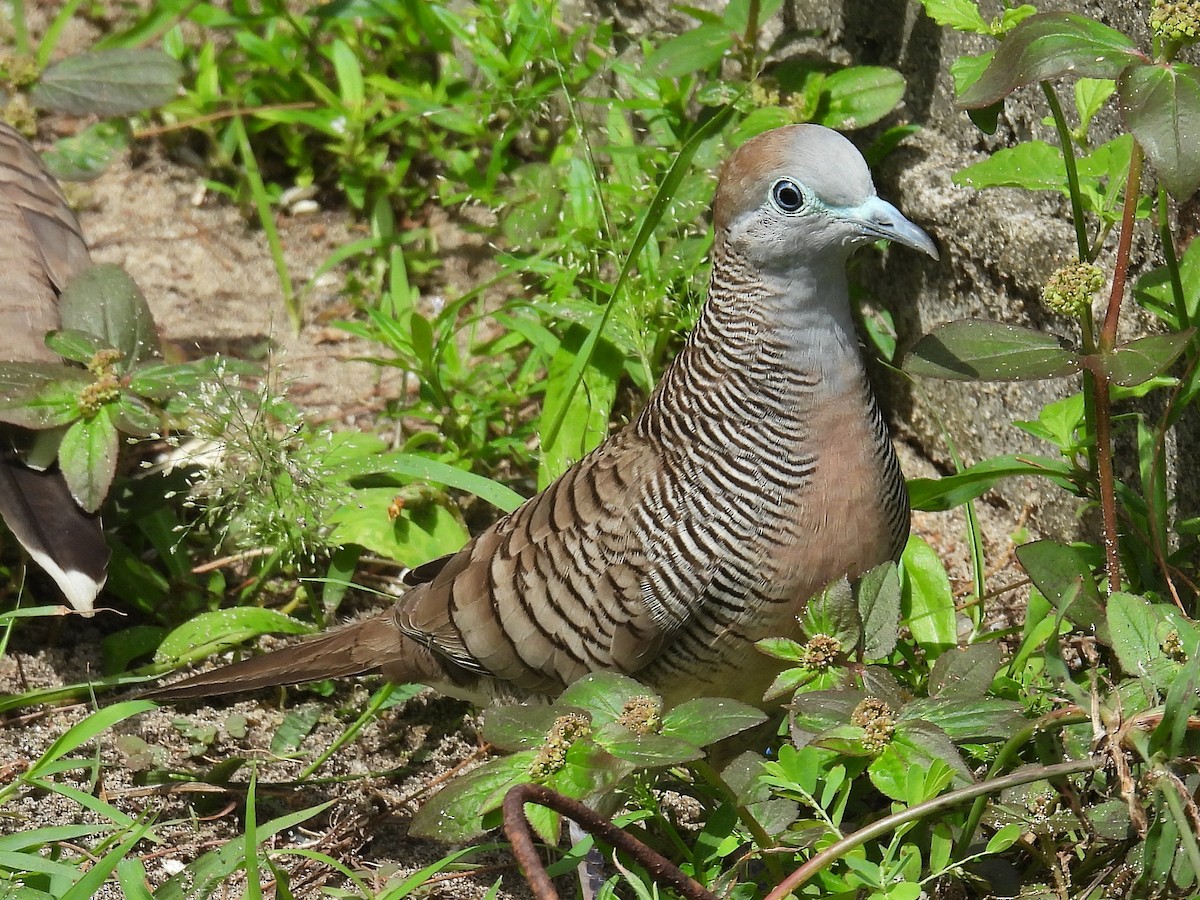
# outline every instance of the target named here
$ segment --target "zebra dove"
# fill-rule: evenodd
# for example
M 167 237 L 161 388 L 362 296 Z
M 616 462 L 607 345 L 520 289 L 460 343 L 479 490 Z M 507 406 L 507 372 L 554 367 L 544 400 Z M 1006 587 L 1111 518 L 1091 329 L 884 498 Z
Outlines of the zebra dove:
M 44 345 L 45 333 L 60 327 L 58 297 L 68 282 L 90 264 L 90 255 L 76 218 L 52 175 L 48 172 L 31 146 L 13 129 L 0 122 L 0 336 L 0 360 L 24 363 L 58 363 L 60 357 Z M 6 427 L 0 433 L 0 517 L 39 565 L 52 576 L 74 608 L 88 612 L 105 579 L 109 553 L 98 516 L 85 514 L 77 505 L 59 471 L 47 468 L 56 456 L 59 432 L 37 432 L 35 436 Z M 0 380 L 0 399 L 6 385 Z
M 865 373 L 849 307 L 845 263 L 856 247 L 884 238 L 938 256 L 931 238 L 876 195 L 866 163 L 848 139 L 821 126 L 801 125 L 772 130 L 745 143 L 725 164 L 715 197 L 713 267 L 708 298 L 694 330 L 639 415 L 536 496 L 451 555 L 412 570 L 413 586 L 390 610 L 364 622 L 150 692 L 151 697 L 170 700 L 380 670 L 392 681 L 422 682 L 452 695 L 479 701 L 552 695 L 586 673 L 603 669 L 629 674 L 659 691 L 668 704 L 700 695 L 733 697 L 758 704 L 778 669 L 752 646 L 763 637 L 794 634 L 805 602 L 828 583 L 897 557 L 907 538 L 909 510 L 903 477 Z

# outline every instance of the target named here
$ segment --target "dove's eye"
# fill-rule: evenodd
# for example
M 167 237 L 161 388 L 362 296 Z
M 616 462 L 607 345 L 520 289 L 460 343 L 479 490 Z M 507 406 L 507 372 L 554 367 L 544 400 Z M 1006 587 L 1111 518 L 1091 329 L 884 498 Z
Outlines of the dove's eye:
M 771 191 L 771 197 L 774 204 L 781 212 L 788 214 L 799 212 L 805 205 L 805 194 L 803 190 L 796 182 L 789 179 L 781 179 L 774 184 Z

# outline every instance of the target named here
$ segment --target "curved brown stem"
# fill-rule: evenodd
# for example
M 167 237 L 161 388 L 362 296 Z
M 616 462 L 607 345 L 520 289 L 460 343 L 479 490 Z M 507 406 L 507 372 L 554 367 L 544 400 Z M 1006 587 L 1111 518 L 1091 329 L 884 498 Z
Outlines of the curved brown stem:
M 513 847 L 514 855 L 537 900 L 558 900 L 558 895 L 539 857 L 530 824 L 524 812 L 524 804 L 531 803 L 549 808 L 574 821 L 595 837 L 626 853 L 644 867 L 657 882 L 668 885 L 689 900 L 718 900 L 718 898 L 668 860 L 582 803 L 541 785 L 527 783 L 517 785 L 509 790 L 503 802 L 504 830 Z

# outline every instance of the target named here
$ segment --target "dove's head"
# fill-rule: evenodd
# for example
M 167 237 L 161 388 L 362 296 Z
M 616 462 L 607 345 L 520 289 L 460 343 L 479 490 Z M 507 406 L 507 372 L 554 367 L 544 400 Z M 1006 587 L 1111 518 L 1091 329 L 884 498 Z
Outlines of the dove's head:
M 853 144 L 837 132 L 821 126 L 808 124 L 782 127 L 758 135 L 738 148 L 723 166 L 714 206 L 714 221 L 718 240 L 724 239 L 763 271 L 783 272 L 797 266 L 820 261 L 841 265 L 858 246 L 885 238 L 937 257 L 937 249 L 929 236 L 890 204 L 877 196 L 867 164 Z

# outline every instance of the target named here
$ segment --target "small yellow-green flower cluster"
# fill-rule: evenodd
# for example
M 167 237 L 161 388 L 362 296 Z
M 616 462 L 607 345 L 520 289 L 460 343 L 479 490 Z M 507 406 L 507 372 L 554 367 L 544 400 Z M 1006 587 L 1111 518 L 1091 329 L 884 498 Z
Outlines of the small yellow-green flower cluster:
M 115 368 L 115 363 L 122 359 L 122 353 L 116 349 L 99 350 L 89 362 L 87 368 L 96 380 L 82 389 L 78 398 L 82 414 L 86 417 L 94 416 L 102 406 L 117 399 L 120 392 L 120 380 Z
M 842 649 L 840 642 L 836 638 L 820 633 L 814 635 L 803 647 L 800 657 L 800 664 L 806 668 L 818 670 L 827 670 L 835 664 L 838 655 Z
M 851 715 L 851 724 L 863 728 L 865 732 L 862 742 L 865 749 L 873 753 L 881 752 L 890 742 L 895 729 L 892 710 L 884 700 L 869 696 L 858 704 Z
M 1153 34 L 1168 41 L 1190 43 L 1200 39 L 1200 0 L 1155 0 L 1150 16 L 1149 23 Z
M 15 88 L 27 87 L 37 80 L 39 71 L 35 57 L 29 54 L 22 54 L 0 51 L 0 79 Z
M 35 112 L 28 102 L 23 94 L 14 94 L 0 109 L 0 120 L 6 123 L 23 135 L 28 138 L 35 137 L 37 130 L 37 118 Z
M 1089 263 L 1076 263 L 1059 269 L 1052 274 L 1042 291 L 1043 302 L 1053 312 L 1078 318 L 1085 314 L 1090 308 L 1091 298 L 1104 286 L 1104 272 L 1099 267 Z
M 535 780 L 541 781 L 550 777 L 562 769 L 565 763 L 568 750 L 577 739 L 590 733 L 590 722 L 587 716 L 579 713 L 574 713 L 558 717 L 548 733 L 545 742 L 539 750 L 530 765 L 529 774 Z
M 647 695 L 640 695 L 627 700 L 617 721 L 635 733 L 642 736 L 659 732 L 661 728 L 661 701 L 654 697 Z
M 1165 656 L 1172 660 L 1183 663 L 1187 661 L 1187 655 L 1179 634 L 1176 630 L 1171 630 L 1163 639 L 1160 646 Z

